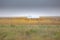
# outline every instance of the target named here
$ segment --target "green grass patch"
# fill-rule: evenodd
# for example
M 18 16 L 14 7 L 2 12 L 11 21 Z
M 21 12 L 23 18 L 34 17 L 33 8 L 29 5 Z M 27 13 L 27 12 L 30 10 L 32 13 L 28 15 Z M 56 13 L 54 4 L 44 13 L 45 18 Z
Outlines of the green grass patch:
M 0 40 L 21 40 L 25 39 L 28 40 L 26 39 L 30 40 L 28 39 L 35 40 L 48 40 L 49 37 L 49 40 L 60 40 L 60 26 L 58 25 L 42 25 L 32 26 L 32 24 L 30 28 L 30 26 L 22 25 L 17 26 L 15 25 L 7 25 L 9 26 L 4 25 L 0 25 Z M 17 37 L 17 38 L 16 39 L 16 37 Z M 20 39 L 20 38 L 21 38 L 22 39 Z

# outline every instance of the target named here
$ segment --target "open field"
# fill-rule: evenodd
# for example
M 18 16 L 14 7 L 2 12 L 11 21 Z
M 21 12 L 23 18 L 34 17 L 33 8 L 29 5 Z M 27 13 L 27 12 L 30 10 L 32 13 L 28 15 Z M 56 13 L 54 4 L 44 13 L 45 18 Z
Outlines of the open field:
M 60 25 L 0 25 L 0 40 L 60 40 Z
M 48 17 L 44 18 L 46 17 L 36 18 L 28 18 L 22 17 L 24 18 L 18 17 L 20 18 L 0 18 L 0 40 L 60 40 L 60 17 L 49 17 L 51 18 Z
M 10 25 L 8 24 L 19 25 L 23 25 L 21 24 L 26 25 L 30 25 L 28 24 L 37 25 L 35 24 L 40 25 L 46 25 L 44 24 L 49 25 L 60 25 L 60 17 L 43 17 L 37 18 L 33 18 L 21 17 L 14 17 L 16 18 L 12 17 L 13 18 L 6 17 L 8 18 L 0 18 L 0 24 L 4 25 L 3 24 L 5 25 L 6 24 Z

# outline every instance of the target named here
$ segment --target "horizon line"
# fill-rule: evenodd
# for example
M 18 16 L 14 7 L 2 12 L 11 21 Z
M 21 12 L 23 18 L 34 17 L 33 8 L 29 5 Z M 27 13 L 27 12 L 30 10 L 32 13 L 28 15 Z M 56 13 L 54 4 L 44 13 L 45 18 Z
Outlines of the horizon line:
M 36 18 L 47 17 L 60 17 L 60 16 L 42 16 L 34 17 L 22 16 L 7 16 L 3 17 L 0 17 L 1 18 Z

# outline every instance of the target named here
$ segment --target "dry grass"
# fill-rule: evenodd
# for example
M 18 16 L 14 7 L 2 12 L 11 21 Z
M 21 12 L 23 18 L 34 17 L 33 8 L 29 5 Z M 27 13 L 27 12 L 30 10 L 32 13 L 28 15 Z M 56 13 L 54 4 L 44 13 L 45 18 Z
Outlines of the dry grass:
M 27 18 L 0 18 L 0 24 L 5 24 L 3 25 L 8 24 L 9 25 L 10 24 L 17 25 L 24 24 L 22 25 L 27 24 L 33 24 L 31 25 L 36 24 L 34 25 L 38 24 L 41 25 L 39 24 L 44 24 L 51 25 L 49 24 L 54 25 L 52 24 L 56 25 L 60 25 L 60 18 L 34 18 L 36 19 L 32 18 L 33 19 Z

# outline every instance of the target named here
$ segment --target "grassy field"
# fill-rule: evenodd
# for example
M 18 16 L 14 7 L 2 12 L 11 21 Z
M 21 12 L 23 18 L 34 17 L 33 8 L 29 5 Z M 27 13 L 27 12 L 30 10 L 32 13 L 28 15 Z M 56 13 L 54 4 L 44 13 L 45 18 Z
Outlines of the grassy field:
M 60 25 L 0 25 L 0 40 L 60 40 Z
M 14 17 L 9 18 L 8 16 L 7 18 L 5 17 L 6 18 L 2 17 L 4 18 L 0 17 L 0 24 L 5 25 L 13 24 L 14 25 L 23 25 L 21 24 L 26 25 L 32 24 L 33 26 L 34 24 L 37 25 L 35 24 L 40 25 L 40 24 L 43 25 L 60 25 L 60 17 L 48 17 L 36 18 L 27 18 L 21 17 L 23 18 L 19 17 L 15 18 L 17 17 L 14 18 Z

